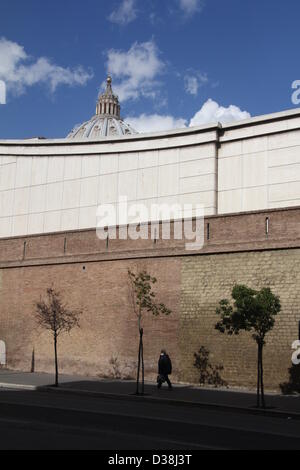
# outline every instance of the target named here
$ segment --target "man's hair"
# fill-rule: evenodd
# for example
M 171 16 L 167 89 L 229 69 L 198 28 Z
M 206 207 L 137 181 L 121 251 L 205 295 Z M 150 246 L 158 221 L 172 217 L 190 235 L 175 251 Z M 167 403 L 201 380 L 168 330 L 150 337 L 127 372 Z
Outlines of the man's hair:
M 161 352 L 161 354 L 167 354 L 165 349 L 162 349 Z

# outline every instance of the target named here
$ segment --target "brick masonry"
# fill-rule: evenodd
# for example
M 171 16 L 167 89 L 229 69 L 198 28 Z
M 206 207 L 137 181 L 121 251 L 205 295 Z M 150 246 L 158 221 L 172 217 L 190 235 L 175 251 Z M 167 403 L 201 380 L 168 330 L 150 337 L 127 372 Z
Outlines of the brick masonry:
M 265 378 L 268 388 L 275 388 L 286 379 L 287 370 L 291 365 L 291 343 L 298 338 L 298 322 L 300 318 L 298 307 L 300 299 L 300 249 L 213 255 L 184 259 L 182 266 L 182 282 L 181 309 L 179 329 L 179 341 L 182 363 L 186 365 L 181 371 L 181 380 L 194 382 L 198 379 L 192 364 L 192 354 L 202 344 L 210 350 L 212 362 L 216 364 L 221 364 L 225 367 L 222 376 L 232 385 L 244 385 L 254 387 L 256 382 L 256 361 L 257 347 L 250 333 L 244 332 L 237 336 L 228 336 L 217 331 L 213 328 L 219 318 L 216 314 L 216 303 L 223 298 L 230 298 L 232 288 L 235 283 L 242 283 L 253 288 L 270 287 L 274 293 L 280 297 L 282 310 L 277 317 L 274 330 L 268 334 L 264 355 Z
M 0 240 L 0 338 L 6 342 L 8 367 L 15 369 L 30 370 L 33 348 L 35 352 L 35 368 L 39 371 L 53 371 L 53 348 L 49 333 L 39 330 L 34 321 L 35 304 L 50 285 L 54 285 L 61 293 L 68 306 L 82 309 L 81 327 L 62 337 L 58 345 L 61 372 L 105 376 L 114 375 L 110 361 L 115 356 L 123 377 L 133 377 L 135 372 L 138 338 L 137 322 L 132 309 L 127 278 L 127 268 L 138 270 L 145 269 L 157 277 L 157 298 L 173 310 L 170 317 L 153 318 L 147 313 L 144 320 L 146 377 L 153 379 L 156 374 L 157 359 L 161 347 L 168 348 L 174 363 L 174 380 L 197 383 L 197 375 L 193 365 L 193 354 L 202 344 L 210 350 L 212 363 L 224 365 L 222 377 L 233 385 L 255 386 L 256 376 L 256 345 L 248 333 L 235 337 L 227 337 L 213 329 L 217 319 L 215 311 L 218 300 L 229 296 L 234 283 L 243 283 L 256 288 L 268 286 L 281 297 L 282 309 L 273 332 L 268 335 L 265 353 L 265 376 L 267 388 L 274 389 L 287 378 L 287 371 L 291 364 L 291 345 L 298 335 L 300 287 L 300 208 L 293 208 L 205 218 L 205 246 L 197 252 L 187 252 L 184 248 L 184 241 L 170 240 L 110 241 L 108 246 L 97 238 L 94 230 L 68 232 Z M 269 233 L 266 234 L 266 218 L 269 218 Z M 209 239 L 206 225 L 210 224 Z

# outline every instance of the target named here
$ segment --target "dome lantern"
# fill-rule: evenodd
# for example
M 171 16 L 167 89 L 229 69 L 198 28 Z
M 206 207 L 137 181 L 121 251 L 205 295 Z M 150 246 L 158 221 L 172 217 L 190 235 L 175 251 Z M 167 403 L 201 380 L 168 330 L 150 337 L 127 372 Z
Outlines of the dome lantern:
M 120 120 L 120 106 L 118 96 L 113 94 L 111 83 L 113 82 L 110 76 L 108 76 L 106 82 L 107 83 L 105 92 L 99 96 L 96 108 L 96 115 L 103 116 L 112 116 Z

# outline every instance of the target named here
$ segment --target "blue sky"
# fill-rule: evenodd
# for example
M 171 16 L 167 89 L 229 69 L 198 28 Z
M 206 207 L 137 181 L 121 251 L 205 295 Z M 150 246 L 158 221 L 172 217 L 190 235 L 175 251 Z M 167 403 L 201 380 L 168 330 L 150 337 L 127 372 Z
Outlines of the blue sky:
M 7 86 L 6 105 L 0 105 L 0 139 L 21 138 L 39 136 L 64 138 L 73 126 L 90 118 L 94 113 L 97 96 L 108 71 L 112 74 L 114 90 L 120 95 L 123 116 L 139 130 L 152 130 L 201 124 L 217 119 L 226 121 L 279 111 L 296 107 L 291 101 L 291 83 L 300 78 L 298 47 L 300 40 L 300 2 L 296 0 L 175 0 L 114 0 L 110 1 L 90 0 L 80 1 L 0 0 L 0 78 Z

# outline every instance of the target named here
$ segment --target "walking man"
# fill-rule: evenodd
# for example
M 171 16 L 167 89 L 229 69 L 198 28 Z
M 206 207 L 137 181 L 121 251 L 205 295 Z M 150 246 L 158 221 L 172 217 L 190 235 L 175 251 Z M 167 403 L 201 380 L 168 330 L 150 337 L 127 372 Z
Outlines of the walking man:
M 173 389 L 172 388 L 172 385 L 168 376 L 172 373 L 172 365 L 171 360 L 169 356 L 165 350 L 163 349 L 161 352 L 160 357 L 158 363 L 158 374 L 157 385 L 158 389 L 160 389 L 162 385 L 162 383 L 167 382 L 169 390 Z

